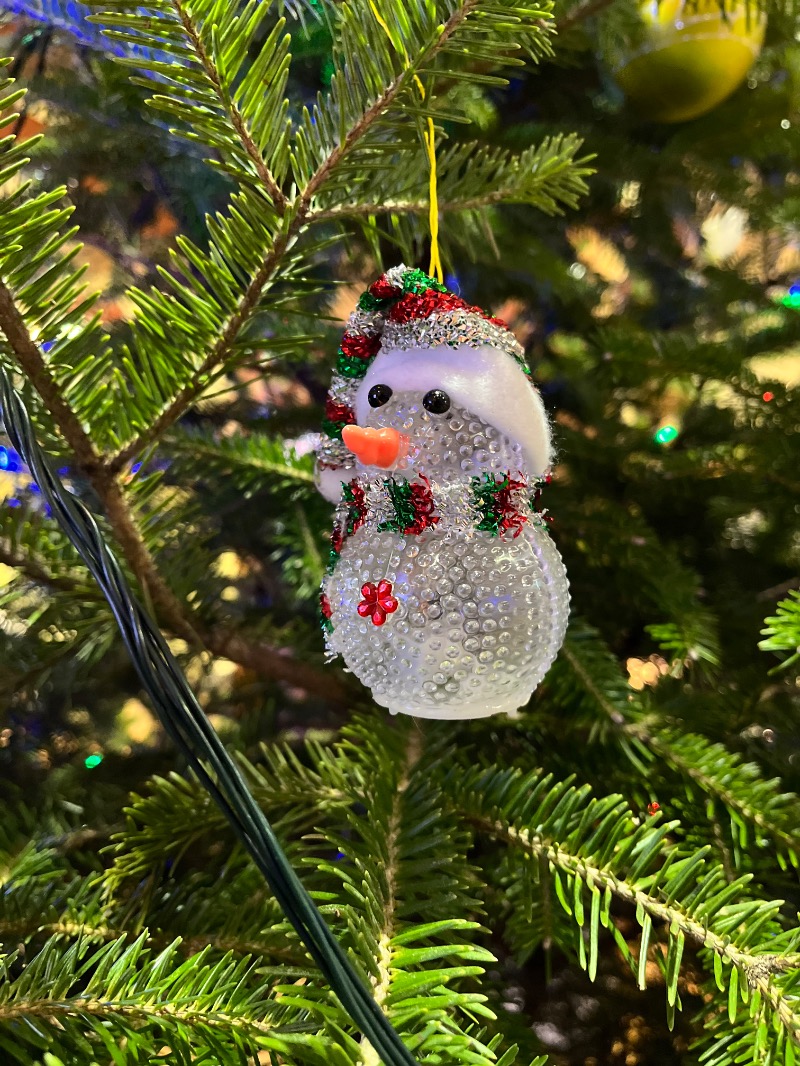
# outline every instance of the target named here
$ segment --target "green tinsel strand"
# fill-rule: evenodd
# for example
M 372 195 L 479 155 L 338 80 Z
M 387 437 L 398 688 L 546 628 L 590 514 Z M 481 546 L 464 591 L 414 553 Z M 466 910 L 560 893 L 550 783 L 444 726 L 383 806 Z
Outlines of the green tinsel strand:
M 323 611 L 321 601 L 318 607 L 318 618 L 320 627 L 324 633 L 331 634 L 334 628 L 331 618 L 326 617 Z
M 364 377 L 369 367 L 369 361 L 358 357 L 351 357 L 345 356 L 340 350 L 337 362 L 336 369 L 338 373 L 347 378 L 354 379 Z
M 322 432 L 332 439 L 342 439 L 342 428 L 349 423 L 337 421 L 333 421 L 328 419 L 323 419 L 321 425 Z
M 356 499 L 352 486 L 346 483 L 343 488 L 343 499 L 348 506 L 348 511 L 346 519 L 345 536 L 351 536 L 354 531 L 354 527 L 359 515 L 359 505 Z
M 366 290 L 359 298 L 358 303 L 358 309 L 363 311 L 370 312 L 380 310 L 386 307 L 389 303 L 394 302 L 392 298 L 387 299 L 374 296 Z
M 499 535 L 499 525 L 501 517 L 496 506 L 496 492 L 504 487 L 504 482 L 497 483 L 491 475 L 485 474 L 482 478 L 477 476 L 470 479 L 474 505 L 481 515 L 481 520 L 476 527 L 479 531 L 485 531 L 494 536 Z
M 440 292 L 448 292 L 447 287 L 428 275 L 421 269 L 408 270 L 403 276 L 402 283 L 402 289 L 404 294 L 421 294 L 431 289 Z
M 407 481 L 396 482 L 393 478 L 388 478 L 383 482 L 395 510 L 395 517 L 377 525 L 379 532 L 402 532 L 415 522 L 415 515 L 412 503 L 411 484 Z

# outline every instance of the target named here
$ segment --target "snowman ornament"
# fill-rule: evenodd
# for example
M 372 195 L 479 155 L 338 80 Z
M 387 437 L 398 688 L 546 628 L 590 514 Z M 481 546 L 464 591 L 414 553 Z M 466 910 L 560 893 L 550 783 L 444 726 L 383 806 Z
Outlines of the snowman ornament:
M 323 438 L 317 457 L 317 485 L 336 508 L 329 565 L 319 602 L 329 658 L 341 654 L 348 668 L 370 689 L 376 702 L 392 712 L 430 718 L 459 719 L 514 712 L 525 704 L 555 658 L 565 633 L 570 602 L 564 565 L 534 504 L 551 460 L 551 433 L 541 399 L 531 382 L 521 347 L 504 323 L 471 306 L 423 272 L 401 266 L 389 270 L 362 295 L 344 334 L 326 407 Z

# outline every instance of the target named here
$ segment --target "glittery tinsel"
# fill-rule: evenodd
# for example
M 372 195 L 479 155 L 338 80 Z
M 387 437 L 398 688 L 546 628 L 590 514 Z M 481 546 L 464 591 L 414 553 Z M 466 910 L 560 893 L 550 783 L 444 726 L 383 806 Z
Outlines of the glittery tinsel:
M 496 483 L 491 475 L 484 475 L 483 478 L 474 476 L 470 479 L 474 505 L 482 518 L 475 527 L 479 530 L 497 535 L 499 531 L 499 523 L 500 519 L 494 507 L 494 496 Z
M 381 310 L 386 304 L 388 300 L 374 296 L 368 291 L 362 293 L 358 301 L 358 305 L 359 310 L 369 312 Z
M 449 311 L 432 314 L 424 318 L 411 318 L 401 322 L 387 321 L 383 334 L 383 344 L 387 349 L 402 350 L 424 349 L 445 345 L 452 347 L 465 346 L 476 348 L 486 345 L 504 352 L 514 359 L 526 375 L 530 375 L 530 370 L 524 358 L 524 350 L 511 332 L 505 327 L 501 328 L 482 316 L 464 308 L 458 308 Z
M 343 336 L 338 353 L 349 358 L 358 358 L 366 360 L 372 359 L 377 353 L 381 344 L 381 336 L 368 336 L 360 334 L 352 334 L 348 332 Z
M 388 278 L 385 273 L 375 282 L 369 286 L 368 292 L 374 297 L 381 300 L 386 300 L 391 299 L 400 295 L 400 289 Z
M 402 290 L 404 294 L 420 294 L 432 289 L 442 293 L 448 292 L 446 286 L 440 283 L 420 269 L 412 269 L 405 272 L 402 279 Z
M 332 634 L 334 627 L 331 619 L 332 613 L 331 606 L 327 596 L 322 592 L 319 601 L 319 608 L 320 624 L 323 631 L 328 634 Z
M 495 536 L 511 531 L 514 538 L 518 536 L 528 519 L 527 514 L 519 507 L 520 493 L 525 493 L 526 487 L 525 481 L 513 479 L 507 473 L 498 482 L 491 473 L 483 476 L 470 478 L 474 504 L 481 517 L 476 529 L 487 532 Z
M 347 330 L 349 334 L 380 338 L 385 322 L 385 315 L 381 312 L 367 312 L 356 309 L 349 315 Z
M 339 559 L 344 541 L 344 533 L 341 526 L 335 521 L 330 539 L 330 546 L 328 560 L 326 568 L 326 573 L 332 573 Z
M 523 526 L 528 520 L 527 516 L 520 508 L 519 503 L 521 498 L 520 494 L 526 492 L 526 482 L 513 479 L 507 475 L 498 485 L 495 494 L 495 507 L 500 515 L 499 530 L 501 534 L 511 531 L 514 538 L 518 537 Z
M 337 361 L 336 368 L 337 373 L 351 379 L 356 379 L 364 377 L 369 367 L 369 363 L 363 359 L 359 358 L 353 358 L 340 354 Z
M 454 294 L 446 292 L 440 292 L 428 288 L 421 292 L 414 290 L 404 296 L 393 305 L 387 316 L 389 321 L 405 323 L 418 318 L 426 318 L 433 314 L 454 310 L 467 310 L 477 314 L 481 314 L 480 308 L 472 307 L 459 297 Z
M 411 496 L 411 487 L 409 482 L 404 480 L 398 481 L 392 478 L 388 478 L 383 481 L 384 486 L 394 508 L 394 516 L 379 524 L 377 528 L 379 532 L 401 532 L 413 524 L 415 516 Z
M 417 535 L 439 522 L 439 517 L 434 514 L 434 503 L 428 478 L 423 475 L 415 483 L 404 480 L 397 481 L 392 478 L 386 479 L 383 484 L 394 508 L 394 516 L 378 525 L 379 532 L 401 532 L 405 535 Z
M 346 522 L 346 536 L 350 536 L 362 526 L 366 517 L 367 509 L 364 490 L 357 480 L 353 479 L 343 486 L 343 500 L 348 506 L 348 510 Z
M 326 403 L 325 416 L 322 422 L 322 430 L 329 438 L 342 440 L 342 429 L 347 425 L 355 424 L 355 413 L 349 405 L 338 402 L 329 397 Z

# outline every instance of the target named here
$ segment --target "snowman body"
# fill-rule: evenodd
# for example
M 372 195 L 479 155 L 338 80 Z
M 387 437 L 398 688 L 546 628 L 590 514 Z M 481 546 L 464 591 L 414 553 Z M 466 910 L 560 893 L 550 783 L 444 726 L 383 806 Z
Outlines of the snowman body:
M 331 566 L 323 584 L 322 600 L 328 653 L 342 655 L 348 667 L 371 689 L 376 702 L 392 712 L 422 717 L 456 719 L 511 713 L 525 704 L 551 664 L 564 637 L 568 612 L 568 585 L 563 563 L 533 502 L 536 484 L 521 446 L 476 413 L 452 403 L 444 413 L 424 409 L 419 390 L 394 392 L 387 401 L 364 415 L 363 423 L 373 428 L 393 427 L 405 434 L 405 454 L 390 471 L 357 465 L 344 486 L 335 521 Z

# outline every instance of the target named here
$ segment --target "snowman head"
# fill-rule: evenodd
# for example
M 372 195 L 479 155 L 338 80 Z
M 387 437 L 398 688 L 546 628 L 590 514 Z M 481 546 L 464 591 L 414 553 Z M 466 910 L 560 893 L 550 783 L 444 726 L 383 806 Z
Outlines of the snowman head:
M 487 344 L 477 347 L 440 345 L 432 348 L 407 350 L 381 348 L 355 393 L 355 426 L 344 428 L 344 442 L 363 466 L 395 470 L 410 477 L 417 473 L 449 476 L 508 470 L 535 478 L 542 476 L 550 463 L 551 445 L 549 426 L 540 397 L 512 358 Z
M 549 423 L 538 391 L 532 385 L 521 345 L 502 322 L 469 305 L 421 272 L 399 267 L 387 272 L 362 298 L 345 334 L 329 399 L 329 409 L 341 419 L 329 431 L 330 442 L 321 447 L 318 465 L 318 484 L 328 499 L 338 500 L 342 483 L 360 472 L 396 471 L 404 475 L 451 476 L 508 471 L 535 479 L 544 475 L 553 457 Z

